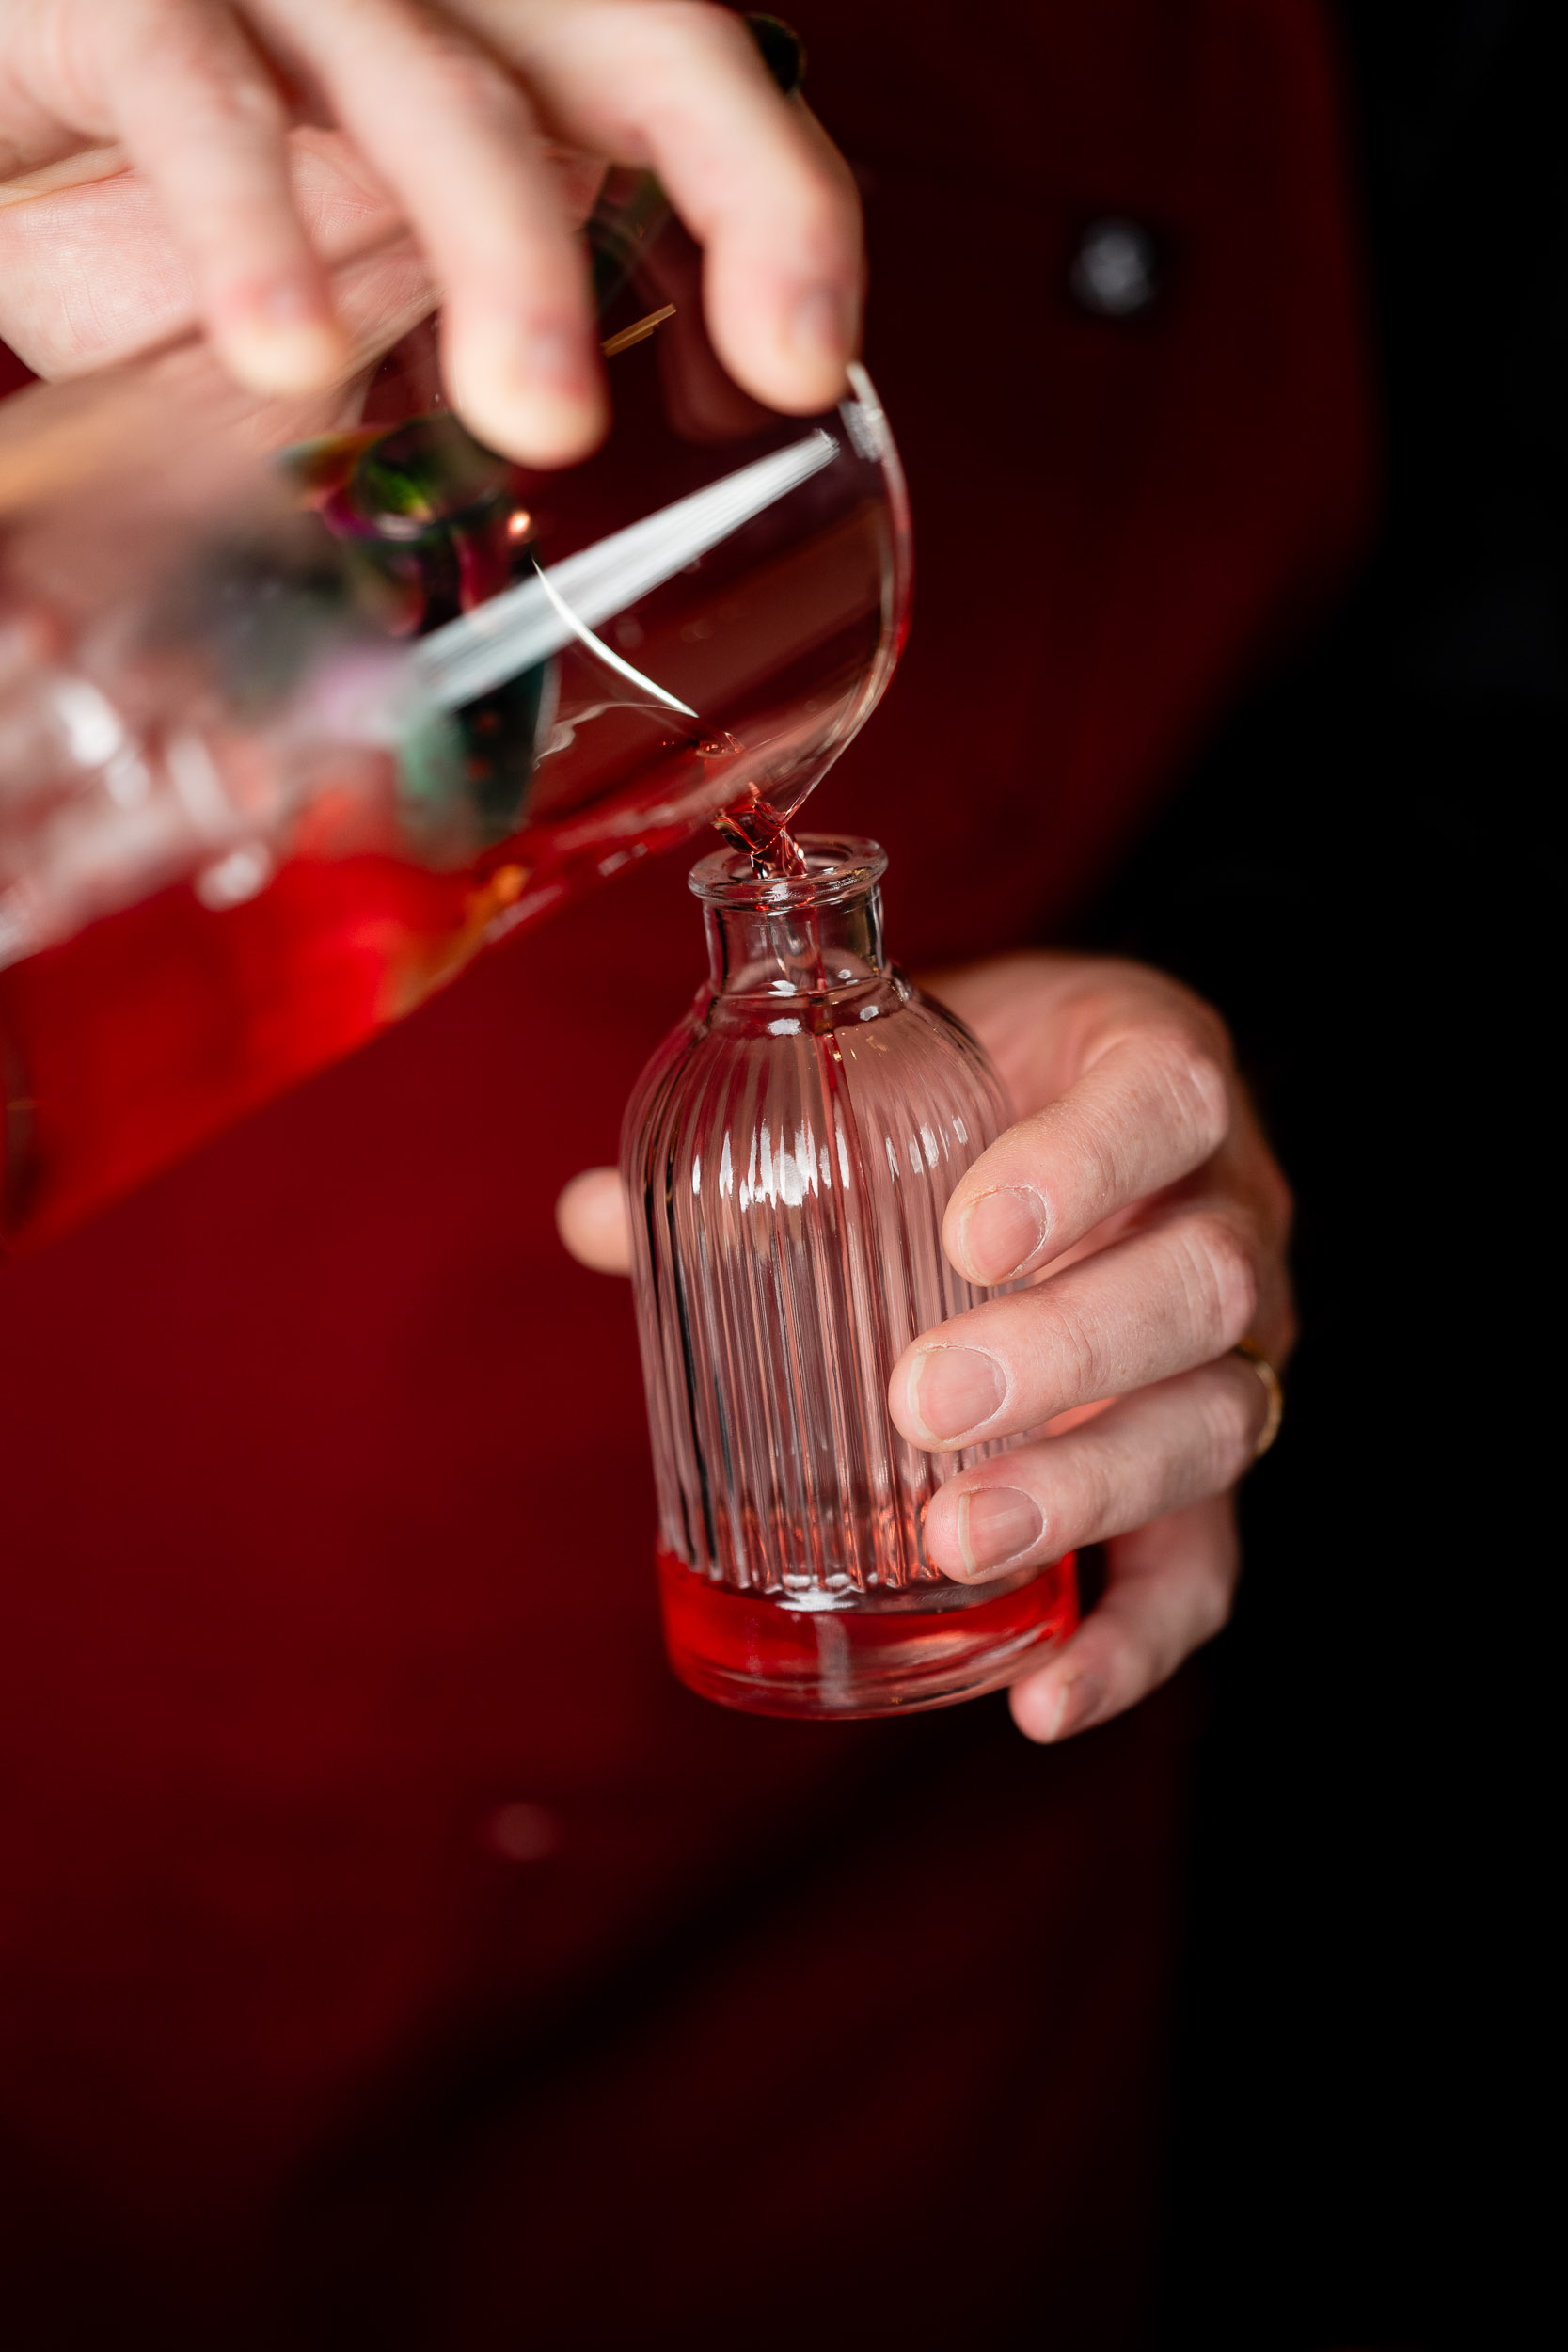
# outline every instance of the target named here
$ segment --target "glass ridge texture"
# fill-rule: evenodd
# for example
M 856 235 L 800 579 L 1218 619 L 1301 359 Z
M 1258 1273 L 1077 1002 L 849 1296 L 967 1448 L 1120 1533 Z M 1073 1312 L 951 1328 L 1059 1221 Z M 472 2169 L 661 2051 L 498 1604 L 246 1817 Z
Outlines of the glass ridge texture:
M 942 1216 L 954 1185 L 1010 1120 L 1001 1080 L 973 1034 L 884 960 L 878 882 L 886 860 L 872 842 L 803 836 L 803 874 L 759 878 L 746 855 L 723 850 L 700 862 L 690 879 L 706 915 L 711 972 L 689 1014 L 650 1062 L 627 1109 L 622 1159 L 634 1227 L 634 1279 L 658 1496 L 657 1552 L 667 1639 L 674 1670 L 705 1695 L 757 1711 L 810 1715 L 878 1714 L 949 1703 L 997 1686 L 1071 1628 L 1075 1600 L 1070 1560 L 972 1588 L 944 1578 L 924 1557 L 924 1509 L 942 1482 L 1017 1440 L 928 1454 L 893 1426 L 886 1393 L 894 1363 L 913 1338 L 989 1295 L 956 1274 L 942 1249 Z

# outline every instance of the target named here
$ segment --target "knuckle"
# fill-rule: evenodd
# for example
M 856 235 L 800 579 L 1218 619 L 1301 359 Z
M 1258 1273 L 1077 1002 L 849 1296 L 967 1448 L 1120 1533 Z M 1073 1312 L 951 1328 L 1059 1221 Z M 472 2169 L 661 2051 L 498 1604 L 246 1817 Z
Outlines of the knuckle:
M 1049 1285 L 1040 1302 L 1052 1308 L 1047 1377 L 1054 1397 L 1048 1409 L 1053 1413 L 1067 1409 L 1069 1406 L 1095 1401 L 1107 1391 L 1107 1378 L 1100 1346 L 1085 1318 L 1069 1304 L 1049 1300 Z
M 754 56 L 753 45 L 736 19 L 727 11 L 707 4 L 709 0 L 646 0 L 634 10 L 641 31 L 651 43 L 684 60 L 694 51 L 740 59 Z
M 1227 1378 L 1205 1397 L 1203 1410 L 1203 1472 L 1199 1492 L 1212 1495 L 1232 1486 L 1250 1465 L 1268 1403 L 1261 1385 L 1247 1367 L 1238 1363 L 1234 1369 L 1245 1375 L 1243 1379 Z
M 521 93 L 504 68 L 462 37 L 455 29 L 436 24 L 425 34 L 420 65 L 425 80 L 425 100 L 483 128 L 494 128 L 515 135 L 522 110 Z
M 1224 1143 L 1231 1123 L 1231 1099 L 1229 1076 L 1221 1057 L 1187 1030 L 1171 1032 L 1159 1041 L 1158 1053 L 1160 1073 L 1169 1104 L 1194 1165 L 1209 1158 Z
M 220 127 L 283 131 L 287 118 L 279 92 L 237 39 L 225 39 L 223 24 L 205 9 L 178 7 L 147 10 L 136 24 L 129 55 L 121 60 L 143 85 L 178 84 L 185 104 L 193 103 Z
M 1118 1515 L 1117 1506 L 1126 1476 L 1125 1464 L 1093 1443 L 1076 1450 L 1071 1475 L 1065 1487 L 1062 1508 L 1057 1513 L 1058 1532 L 1069 1533 L 1075 1544 L 1096 1541 L 1117 1526 L 1125 1512 Z
M 241 71 L 214 77 L 209 99 L 214 113 L 226 129 L 282 134 L 286 126 L 285 111 L 277 92 L 261 77 Z
M 139 4 L 122 8 L 114 22 L 120 47 L 115 62 L 121 64 L 128 54 L 162 67 L 186 72 L 210 71 L 220 49 L 221 36 L 210 12 L 204 9 L 170 4 L 170 0 L 139 0 Z
M 1241 1563 L 1238 1526 L 1233 1503 L 1228 1498 L 1211 1506 L 1204 1512 L 1209 1539 L 1201 1548 L 1195 1568 L 1188 1597 L 1194 1647 L 1212 1637 L 1227 1623 L 1232 1613 Z
M 1205 1580 L 1196 1595 L 1192 1629 L 1192 1647 L 1196 1648 L 1214 1637 L 1228 1623 L 1232 1611 L 1234 1587 L 1231 1580 L 1216 1572 Z
M 245 78 L 215 74 L 205 79 L 199 109 L 208 129 L 229 138 L 238 134 L 266 134 L 281 136 L 285 128 L 285 116 L 276 94 L 264 86 Z
M 1101 1203 L 1119 1198 L 1127 1191 L 1127 1168 L 1135 1150 L 1131 1120 L 1066 1100 L 1049 1104 L 1024 1126 L 1039 1148 L 1038 1156 L 1043 1168 L 1049 1168 L 1053 1147 L 1068 1155 L 1074 1168 L 1069 1193 L 1079 1200 Z
M 1230 1126 L 1230 1086 L 1227 1072 L 1214 1057 L 1199 1049 L 1187 1056 L 1182 1081 L 1196 1142 L 1208 1156 L 1223 1143 Z
M 1259 1280 L 1253 1249 L 1231 1218 L 1217 1211 L 1199 1211 L 1188 1223 L 1184 1239 L 1190 1302 L 1201 1330 L 1219 1351 L 1234 1345 L 1246 1332 L 1258 1305 Z
M 689 93 L 694 74 L 704 71 L 746 69 L 755 60 L 754 47 L 737 17 L 696 0 L 641 0 L 626 9 L 622 39 L 635 46 L 643 103 L 657 106 Z
M 1272 1154 L 1265 1152 L 1260 1168 L 1260 1187 L 1264 1211 L 1272 1231 L 1283 1240 L 1289 1236 L 1294 1220 L 1295 1203 L 1292 1187 Z
M 1161 1686 L 1176 1671 L 1193 1645 L 1190 1613 L 1185 1620 L 1171 1607 L 1168 1595 L 1162 1595 L 1156 1602 L 1122 1627 L 1121 1645 L 1125 1664 L 1125 1682 L 1130 1703 Z

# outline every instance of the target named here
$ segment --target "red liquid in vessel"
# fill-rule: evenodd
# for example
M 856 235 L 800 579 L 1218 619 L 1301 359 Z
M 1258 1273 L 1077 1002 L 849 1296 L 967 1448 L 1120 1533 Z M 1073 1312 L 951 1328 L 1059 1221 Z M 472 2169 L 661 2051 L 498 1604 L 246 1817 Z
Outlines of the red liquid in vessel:
M 413 1009 L 496 938 L 547 914 L 633 861 L 677 846 L 716 815 L 718 771 L 741 764 L 737 740 L 718 727 L 660 741 L 646 719 L 610 723 L 603 752 L 579 768 L 569 805 L 552 800 L 553 780 L 544 775 L 519 831 L 466 871 L 440 874 L 391 854 L 292 857 L 255 899 L 221 912 L 202 905 L 185 883 L 98 921 L 71 939 L 0 970 L 0 1078 L 6 1111 L 0 1136 L 0 1249 L 34 1248 L 65 1232 L 286 1088 L 339 1058 Z M 824 545 L 837 573 L 799 578 L 784 565 L 754 580 L 736 637 L 753 628 L 761 647 L 794 642 L 801 602 L 824 601 L 828 616 L 794 667 L 767 672 L 724 712 L 732 724 L 767 732 L 769 712 L 807 694 L 842 695 L 868 668 L 882 623 L 866 585 L 876 555 L 875 515 L 867 506 Z M 759 875 L 800 870 L 783 821 L 752 786 L 734 776 L 732 814 L 721 825 L 753 855 Z M 651 631 L 645 660 L 664 659 Z
M 803 876 L 807 870 L 805 861 L 784 818 L 764 800 L 759 797 L 721 814 L 715 820 L 718 831 L 734 840 L 747 852 L 759 882 Z
M 1049 1565 L 1023 1581 L 974 1593 L 944 1580 L 916 1584 L 857 1608 L 801 1608 L 776 1597 L 737 1591 L 695 1573 L 678 1556 L 659 1547 L 657 1552 L 666 1643 L 673 1666 L 687 1686 L 710 1699 L 755 1712 L 806 1717 L 900 1714 L 953 1704 L 1009 1683 L 1069 1636 L 1078 1623 L 1075 1554 Z
M 690 743 L 670 744 L 664 759 L 610 807 L 537 822 L 468 870 L 439 874 L 387 853 L 292 859 L 254 899 L 220 912 L 203 906 L 187 884 L 173 886 L 0 972 L 0 1076 L 6 1109 L 0 1139 L 0 1247 L 33 1248 L 55 1238 L 287 1088 L 340 1058 L 417 1007 L 499 934 L 538 919 L 594 886 L 607 871 L 689 838 L 693 821 L 681 808 L 702 791 L 703 754 Z M 777 818 L 749 802 L 742 820 L 783 832 Z
M 795 809 L 895 658 L 904 628 L 907 512 L 884 426 L 857 395 L 833 460 L 682 568 L 551 656 L 559 696 L 527 776 L 497 752 L 495 791 L 469 769 L 480 841 L 514 832 L 464 873 L 435 873 L 395 854 L 300 855 L 301 836 L 262 842 L 280 870 L 253 900 L 218 910 L 182 882 L 0 971 L 0 1248 L 32 1248 L 69 1229 L 254 1107 L 365 1041 L 453 976 L 483 945 L 566 902 L 633 860 L 684 842 L 728 802 L 761 878 L 787 837 L 755 784 Z M 602 332 L 616 371 L 614 441 L 569 478 L 528 475 L 469 443 L 439 401 L 436 323 L 427 320 L 381 364 L 356 428 L 290 451 L 298 493 L 351 551 L 357 588 L 395 636 L 427 631 L 486 601 L 531 564 L 569 561 L 626 525 L 713 487 L 717 470 L 809 433 L 805 421 L 773 419 L 728 384 L 701 330 L 700 257 L 647 175 L 615 173 L 590 227 Z

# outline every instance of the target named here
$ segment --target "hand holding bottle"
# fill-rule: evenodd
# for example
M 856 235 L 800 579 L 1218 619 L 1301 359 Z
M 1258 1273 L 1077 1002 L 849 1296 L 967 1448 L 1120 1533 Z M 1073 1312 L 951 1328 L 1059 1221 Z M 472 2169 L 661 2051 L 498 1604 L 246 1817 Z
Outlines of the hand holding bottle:
M 895 1422 L 912 1443 L 942 1451 L 1027 1431 L 1032 1441 L 955 1476 L 931 1502 L 924 1534 L 930 1561 L 958 1581 L 983 1581 L 1096 1542 L 1106 1545 L 1107 1589 L 1076 1636 L 1012 1691 L 1014 1717 L 1028 1737 L 1049 1741 L 1110 1717 L 1143 1698 L 1227 1620 L 1239 1565 L 1230 1491 L 1252 1458 L 1273 1410 L 1268 1384 L 1234 1347 L 1248 1337 L 1278 1366 L 1294 1332 L 1285 1257 L 1290 1195 L 1240 1089 L 1218 1017 L 1174 982 L 1141 967 L 1074 956 L 1020 955 L 942 975 L 934 985 L 990 1049 L 1022 1116 L 975 1164 L 956 1188 L 943 1227 L 947 1258 L 971 1281 L 1028 1285 L 924 1334 L 895 1367 L 890 1394 Z M 578 1177 L 559 1207 L 562 1237 L 581 1262 L 610 1272 L 627 1266 L 624 1208 L 612 1170 Z
M 465 419 L 483 441 L 535 466 L 584 455 L 604 429 L 605 397 L 582 261 L 573 238 L 607 161 L 652 166 L 705 253 L 705 300 L 713 343 L 739 384 L 779 410 L 813 414 L 837 398 L 857 342 L 861 264 L 857 204 L 848 170 L 800 101 L 782 99 L 737 17 L 688 0 L 34 0 L 6 11 L 0 40 L 0 334 L 42 373 L 79 373 L 203 325 L 233 374 L 261 392 L 309 390 L 341 372 L 349 356 L 332 274 L 409 230 L 444 305 L 445 374 Z

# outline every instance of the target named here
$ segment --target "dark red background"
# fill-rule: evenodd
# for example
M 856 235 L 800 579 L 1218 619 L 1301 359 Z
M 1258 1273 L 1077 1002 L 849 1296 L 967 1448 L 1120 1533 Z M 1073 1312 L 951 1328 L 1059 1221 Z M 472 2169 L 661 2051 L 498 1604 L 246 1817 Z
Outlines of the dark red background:
M 550 1212 L 566 1177 L 614 1153 L 621 1102 L 698 974 L 698 926 L 674 859 L 496 957 L 407 1025 L 0 1282 L 0 2150 L 8 2145 L 13 2259 L 41 2342 L 86 2340 L 107 2310 L 119 2341 L 484 2344 L 673 2328 L 717 2342 L 744 2305 L 752 2342 L 946 2339 L 958 2320 L 999 2342 L 1049 2277 L 1060 2345 L 1126 2343 L 1143 2305 L 1192 1703 L 1183 1690 L 1060 1757 L 1023 1750 L 993 1704 L 924 1724 L 805 1728 L 728 1717 L 680 1692 L 661 1663 L 648 1552 L 652 1511 L 629 1309 L 622 1290 L 564 1260 Z M 1309 0 L 900 8 L 800 6 L 814 103 L 862 172 L 875 271 L 868 354 L 909 464 L 921 564 L 914 639 L 884 709 L 821 791 L 817 818 L 884 841 L 892 944 L 905 962 L 970 956 L 1051 934 L 1110 869 L 1217 712 L 1345 575 L 1368 522 L 1370 436 L 1334 60 Z M 1121 325 L 1076 310 L 1066 276 L 1084 222 L 1110 211 L 1148 222 L 1167 259 L 1160 302 Z M 527 1803 L 559 1843 L 534 1860 L 507 1859 L 502 1807 Z

